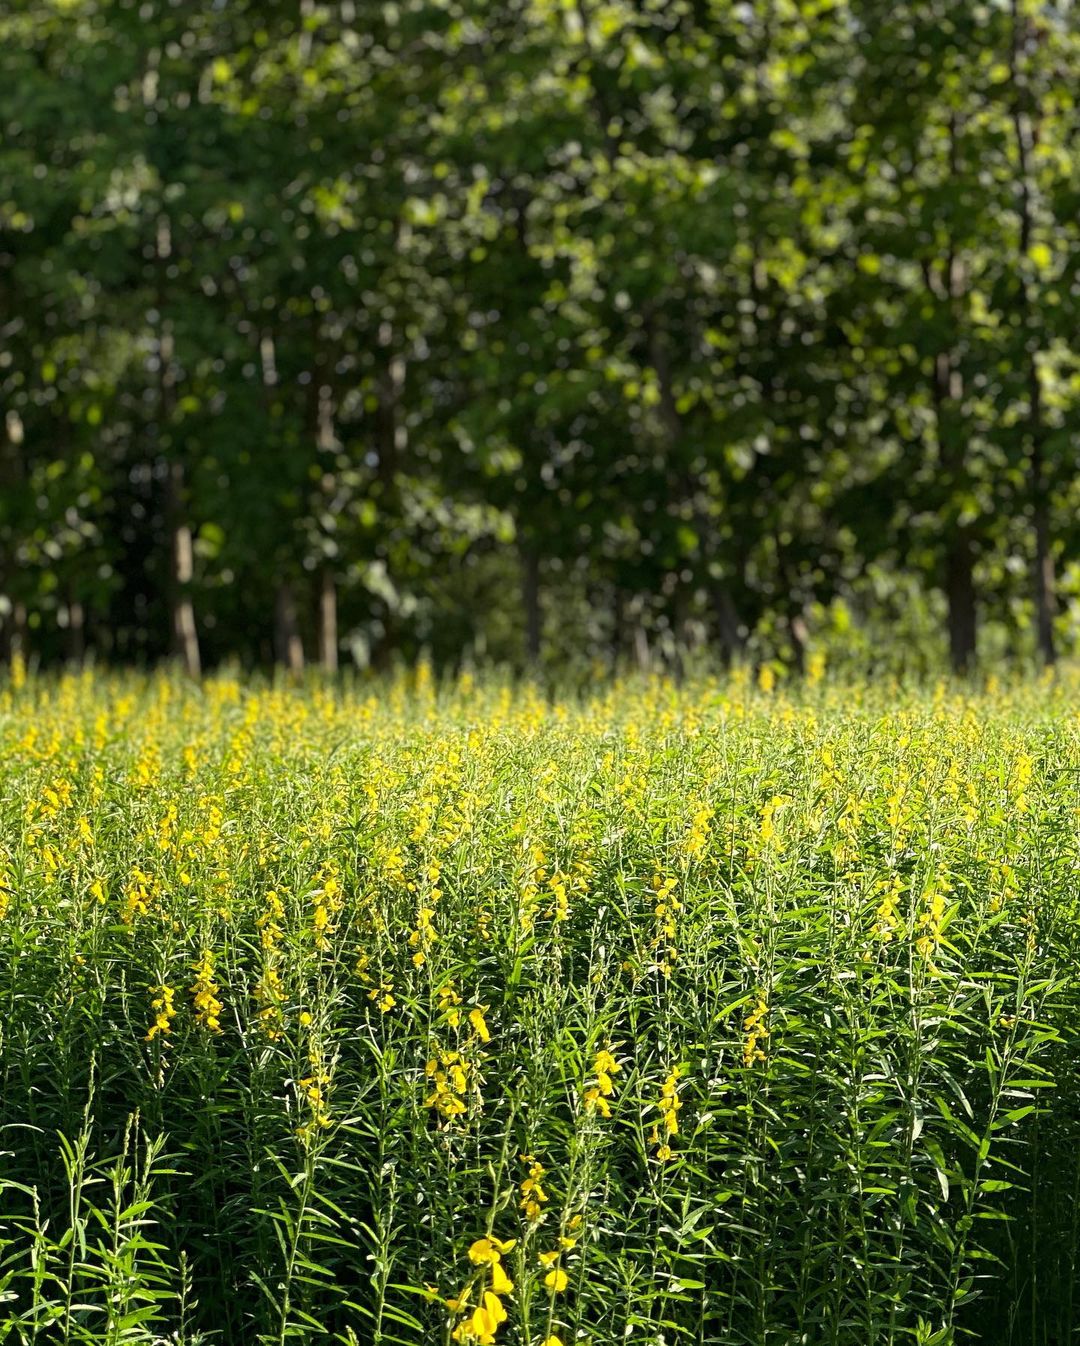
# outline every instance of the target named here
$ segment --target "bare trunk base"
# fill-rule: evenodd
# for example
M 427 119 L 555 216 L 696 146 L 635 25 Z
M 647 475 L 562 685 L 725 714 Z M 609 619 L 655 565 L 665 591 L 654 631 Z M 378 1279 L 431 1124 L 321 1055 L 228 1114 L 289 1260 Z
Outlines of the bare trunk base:
M 948 605 L 948 626 L 951 665 L 955 673 L 962 674 L 971 671 L 977 652 L 977 634 L 976 601 L 974 578 L 974 549 L 970 538 L 961 531 L 950 544 L 946 560 L 946 594 Z
M 277 660 L 291 675 L 299 676 L 304 670 L 304 651 L 298 623 L 297 612 L 292 586 L 288 582 L 278 585 L 275 603 L 275 655 Z
M 318 602 L 318 643 L 319 663 L 326 673 L 336 673 L 338 669 L 338 635 L 336 582 L 332 571 L 327 567 L 321 572 Z
M 725 585 L 717 585 L 712 590 L 712 605 L 715 618 L 721 656 L 725 665 L 730 664 L 742 650 L 742 640 L 736 607 L 730 592 Z
M 1056 662 L 1056 649 L 1053 623 L 1056 610 L 1056 582 L 1053 556 L 1050 544 L 1049 512 L 1044 501 L 1036 505 L 1035 520 L 1035 566 L 1034 570 L 1036 623 L 1039 652 L 1045 665 L 1050 666 Z
M 540 591 L 540 569 L 539 556 L 533 547 L 525 545 L 522 549 L 522 597 L 525 625 L 525 653 L 527 663 L 534 666 L 540 662 L 542 618 Z
M 0 618 L 0 660 L 8 664 L 16 657 L 25 659 L 27 652 L 27 637 L 28 623 L 26 607 L 21 601 L 15 600 L 7 614 Z
M 82 604 L 76 597 L 70 597 L 67 606 L 67 625 L 66 629 L 67 661 L 72 667 L 79 668 L 82 664 L 85 652 L 85 612 Z

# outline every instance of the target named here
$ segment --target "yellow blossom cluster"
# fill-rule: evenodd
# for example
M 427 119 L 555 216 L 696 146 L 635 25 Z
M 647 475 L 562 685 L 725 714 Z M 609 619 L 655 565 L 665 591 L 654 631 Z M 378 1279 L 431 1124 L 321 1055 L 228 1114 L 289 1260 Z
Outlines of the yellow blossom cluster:
M 660 1119 L 650 1132 L 650 1144 L 656 1146 L 655 1157 L 659 1162 L 665 1162 L 675 1157 L 670 1142 L 679 1132 L 678 1113 L 683 1105 L 678 1093 L 678 1083 L 682 1073 L 681 1066 L 675 1066 L 668 1074 L 661 1087 L 659 1099 L 656 1105 Z
M 586 1113 L 597 1113 L 604 1118 L 611 1118 L 611 1099 L 615 1091 L 614 1076 L 621 1071 L 621 1065 L 607 1049 L 602 1049 L 597 1052 L 592 1065 L 593 1082 L 587 1085 L 584 1094 L 584 1105 Z

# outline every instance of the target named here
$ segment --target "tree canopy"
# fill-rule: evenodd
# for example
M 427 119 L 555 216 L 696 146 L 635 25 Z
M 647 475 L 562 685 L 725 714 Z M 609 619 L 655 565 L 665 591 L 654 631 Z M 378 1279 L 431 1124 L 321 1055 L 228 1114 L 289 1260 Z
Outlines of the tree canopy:
M 1077 640 L 1080 356 L 1080 7 L 1062 0 L 594 0 L 228 0 L 7 0 L 0 26 L 0 646 L 44 661 L 181 659 L 192 673 L 223 659 L 379 663 L 428 651 L 435 660 L 674 659 L 697 646 L 728 660 L 745 649 L 800 667 L 816 631 L 899 633 L 907 649 L 946 649 L 961 671 L 988 650 L 1052 659 Z

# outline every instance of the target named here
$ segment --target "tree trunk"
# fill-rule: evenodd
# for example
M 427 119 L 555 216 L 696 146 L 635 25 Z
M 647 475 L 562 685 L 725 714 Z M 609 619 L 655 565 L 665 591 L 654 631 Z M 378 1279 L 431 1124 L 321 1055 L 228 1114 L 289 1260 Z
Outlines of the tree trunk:
M 613 673 L 618 671 L 620 665 L 625 635 L 625 594 L 617 584 L 614 588 L 611 615 L 612 619 L 610 649 L 610 666 Z
M 0 620 L 0 660 L 9 663 L 17 656 L 25 660 L 27 652 L 27 633 L 28 623 L 26 606 L 20 599 L 11 600 L 9 609 Z
M 540 584 L 540 564 L 537 549 L 530 543 L 523 543 L 521 549 L 522 573 L 522 596 L 525 630 L 525 654 L 527 663 L 533 667 L 539 663 L 542 643 L 542 618 Z
M 188 676 L 197 680 L 201 674 L 201 658 L 191 589 L 193 578 L 193 543 L 191 529 L 186 516 L 183 466 L 174 460 L 168 465 L 166 510 L 170 551 L 170 566 L 169 583 L 172 653 Z
M 795 668 L 800 677 L 805 674 L 806 664 L 806 654 L 809 641 L 809 633 L 803 613 L 801 608 L 794 608 L 789 611 L 788 618 L 788 629 Z
M 277 587 L 275 603 L 275 655 L 278 662 L 293 676 L 299 676 L 304 670 L 304 652 L 299 627 L 295 599 L 291 582 L 283 581 Z
M 1034 574 L 1036 619 L 1038 646 L 1044 663 L 1049 666 L 1056 662 L 1056 650 L 1054 632 L 1054 618 L 1056 607 L 1056 588 L 1054 560 L 1051 545 L 1049 504 L 1044 484 L 1036 479 L 1033 483 L 1034 493 L 1034 527 L 1035 557 Z
M 1047 488 L 1043 447 L 1044 433 L 1041 392 L 1037 358 L 1037 335 L 1032 329 L 1032 303 L 1026 271 L 1032 231 L 1031 160 L 1037 137 L 1038 123 L 1030 105 L 1030 90 L 1023 67 L 1022 52 L 1026 40 L 1018 0 L 1010 0 L 1012 36 L 1010 55 L 1010 75 L 1013 95 L 1012 122 L 1018 158 L 1017 186 L 1019 198 L 1020 230 L 1017 265 L 1021 327 L 1028 364 L 1028 477 L 1033 519 L 1034 555 L 1032 582 L 1038 648 L 1045 665 L 1051 665 L 1057 660 L 1053 625 L 1056 606 L 1056 586 L 1051 538 L 1049 492 Z
M 730 590 L 723 583 L 714 583 L 710 590 L 713 610 L 716 622 L 722 660 L 725 666 L 730 665 L 743 649 L 743 642 L 739 626 L 738 615 Z
M 201 676 L 201 660 L 192 593 L 193 571 L 193 539 L 188 520 L 184 469 L 168 439 L 175 394 L 174 344 L 171 329 L 165 317 L 165 267 L 172 250 L 171 223 L 164 213 L 157 220 L 156 246 L 158 286 L 158 391 L 159 437 L 169 458 L 166 469 L 165 512 L 170 555 L 168 585 L 172 653 L 189 677 L 197 679 Z
M 976 597 L 974 579 L 974 548 L 969 529 L 957 527 L 948 547 L 946 558 L 946 593 L 948 608 L 948 627 L 951 664 L 955 672 L 962 674 L 970 672 L 977 650 Z
M 336 581 L 332 569 L 325 565 L 321 570 L 318 607 L 318 643 L 319 661 L 324 671 L 331 674 L 336 673 L 338 669 L 338 634 Z
M 951 519 L 949 536 L 946 541 L 944 585 L 948 610 L 948 628 L 950 659 L 954 672 L 961 674 L 969 672 L 977 652 L 977 619 L 974 577 L 975 547 L 971 528 L 957 519 Z M 961 379 L 948 353 L 942 352 L 936 357 L 933 384 L 935 410 L 941 459 L 951 504 L 955 502 L 965 470 L 960 429 L 952 410 L 962 391 Z
M 408 445 L 408 431 L 402 412 L 402 405 L 406 375 L 406 362 L 403 356 L 395 351 L 396 334 L 393 325 L 387 320 L 379 324 L 377 335 L 380 363 L 376 379 L 378 404 L 375 413 L 377 476 L 383 491 L 391 496 L 395 493 L 402 457 Z
M 13 545 L 10 552 L 5 546 L 0 552 L 0 663 L 10 663 L 15 655 L 25 658 L 27 619 L 25 605 L 8 590 L 15 580 L 18 569 L 15 559 Z M 0 494 L 6 495 L 10 492 L 12 505 L 25 482 L 26 470 L 22 449 L 25 434 L 23 422 L 17 410 L 7 410 L 0 428 Z M 0 548 L 4 541 L 0 537 Z
M 325 514 L 334 517 L 338 512 L 335 506 L 338 482 L 334 455 L 341 446 L 335 431 L 336 396 L 331 380 L 331 366 L 323 339 L 319 315 L 316 310 L 311 316 L 311 376 L 307 411 L 309 432 L 312 436 L 320 466 L 318 493 L 312 508 L 317 515 Z M 316 625 L 318 661 L 327 674 L 336 674 L 339 664 L 336 578 L 330 559 L 336 552 L 336 546 L 331 550 L 331 537 L 323 541 L 323 562 L 319 570 Z
M 67 662 L 75 668 L 81 667 L 85 654 L 85 612 L 82 604 L 76 596 L 70 594 L 67 604 Z
M 640 672 L 647 672 L 651 665 L 651 651 L 647 632 L 639 617 L 635 622 L 633 636 L 633 645 L 635 662 Z
M 949 532 L 945 543 L 944 586 L 948 610 L 948 632 L 951 666 L 957 674 L 969 673 L 977 654 L 977 616 L 974 574 L 976 551 L 974 531 L 961 517 L 961 502 L 970 487 L 962 408 L 964 389 L 963 375 L 957 363 L 955 346 L 951 343 L 935 355 L 931 386 L 941 468 L 945 489 Z M 963 261 L 952 246 L 936 272 L 929 262 L 923 262 L 924 277 L 931 294 L 948 306 L 950 326 L 957 321 L 958 302 L 965 290 L 966 269 Z M 954 177 L 958 175 L 956 115 L 949 123 L 949 168 Z

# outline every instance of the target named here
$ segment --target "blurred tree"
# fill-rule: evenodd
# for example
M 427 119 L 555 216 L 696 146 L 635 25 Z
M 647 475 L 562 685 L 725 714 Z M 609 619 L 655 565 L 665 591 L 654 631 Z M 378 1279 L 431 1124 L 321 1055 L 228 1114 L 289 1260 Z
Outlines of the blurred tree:
M 1075 583 L 1078 257 L 1078 9 L 1070 0 L 984 0 L 960 10 L 942 0 L 668 0 L 439 0 L 361 7 L 352 0 L 243 0 L 210 9 L 194 0 L 11 0 L 0 16 L 0 650 L 30 650 L 44 660 L 177 658 L 190 674 L 225 658 L 336 670 L 341 652 L 378 664 L 430 650 L 440 662 L 491 656 L 535 666 L 597 656 L 678 662 L 697 645 L 727 660 L 747 652 L 801 666 L 825 612 L 850 611 L 872 623 L 909 593 L 940 603 L 953 667 L 971 668 L 986 621 L 1049 664 L 1073 637 L 1067 600 Z

